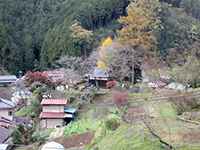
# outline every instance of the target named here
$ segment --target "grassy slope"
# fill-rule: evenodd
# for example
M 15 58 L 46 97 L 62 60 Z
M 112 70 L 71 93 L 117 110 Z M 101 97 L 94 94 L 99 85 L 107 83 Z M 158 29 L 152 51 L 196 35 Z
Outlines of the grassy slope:
M 164 149 L 161 144 L 157 139 L 151 137 L 148 133 L 147 131 L 143 130 L 140 131 L 141 128 L 140 127 L 132 126 L 125 124 L 123 125 L 121 125 L 116 131 L 108 133 L 107 134 L 107 135 L 101 138 L 97 144 L 92 147 L 89 147 L 88 150 L 98 149 L 99 150 L 141 150 L 160 150 Z
M 150 121 L 149 124 L 154 131 L 158 135 L 165 141 L 170 144 L 171 144 L 180 150 L 188 150 L 192 149 L 196 150 L 200 148 L 196 139 L 189 137 L 186 139 L 183 137 L 188 134 L 193 134 L 197 131 L 197 126 L 177 120 L 177 114 L 175 109 L 171 103 L 167 101 L 159 102 L 149 102 L 148 100 L 141 103 L 144 107 L 148 114 L 153 117 Z M 139 126 L 123 124 L 117 131 L 111 132 L 107 132 L 105 128 L 101 126 L 101 128 L 96 131 L 96 137 L 93 141 L 93 143 L 89 146 L 88 150 L 92 150 L 96 148 L 99 150 L 130 150 L 134 149 L 149 150 L 154 149 L 158 150 L 163 148 L 160 142 L 156 139 L 152 139 L 149 132 L 147 131 L 146 127 L 139 125 Z M 145 130 L 145 137 L 134 133 L 141 129 Z M 134 100 L 136 96 L 130 95 L 130 98 Z M 136 131 L 130 132 L 133 128 Z M 127 138 L 126 135 L 128 134 L 130 135 Z M 146 97 L 146 95 L 141 97 Z M 151 94 L 148 96 L 152 96 Z

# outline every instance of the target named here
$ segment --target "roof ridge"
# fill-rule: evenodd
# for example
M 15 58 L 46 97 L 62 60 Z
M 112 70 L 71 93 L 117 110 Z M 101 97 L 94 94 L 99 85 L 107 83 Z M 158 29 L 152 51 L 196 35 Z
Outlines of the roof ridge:
M 8 106 L 14 107 L 15 105 L 13 102 L 6 99 L 0 98 L 0 101 L 4 103 L 5 104 L 10 105 Z

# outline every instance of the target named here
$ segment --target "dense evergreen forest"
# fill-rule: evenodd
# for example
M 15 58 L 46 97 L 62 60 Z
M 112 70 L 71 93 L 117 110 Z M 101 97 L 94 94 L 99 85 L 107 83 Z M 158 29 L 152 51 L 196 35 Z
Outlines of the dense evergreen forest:
M 175 62 L 181 62 L 178 59 L 196 49 L 196 54 L 200 46 L 200 0 L 156 0 L 150 1 L 140 0 L 136 1 L 130 0 L 0 0 L 0 65 L 9 71 L 15 73 L 20 70 L 24 71 L 31 70 L 38 70 L 53 66 L 53 64 L 63 56 L 72 56 L 84 59 L 97 49 L 104 38 L 111 36 L 118 42 L 122 43 L 122 45 L 130 45 L 136 49 L 141 49 L 141 45 L 149 52 L 151 51 L 156 52 L 156 56 L 170 63 Z M 137 5 L 131 6 L 136 3 Z

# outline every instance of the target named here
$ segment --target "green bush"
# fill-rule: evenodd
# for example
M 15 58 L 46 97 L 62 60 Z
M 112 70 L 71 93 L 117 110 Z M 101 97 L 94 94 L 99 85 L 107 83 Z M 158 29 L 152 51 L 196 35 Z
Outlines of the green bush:
M 40 82 L 33 82 L 30 86 L 30 91 L 34 92 L 35 93 L 40 93 L 41 90 L 41 92 L 44 91 L 42 92 L 47 91 L 48 88 L 47 85 L 44 84 Z
M 32 136 L 34 142 L 38 142 L 43 143 L 47 140 L 48 136 L 48 135 L 38 133 L 40 132 L 35 132 Z
M 41 107 L 39 99 L 38 100 L 37 96 L 34 96 L 30 99 L 31 103 L 31 104 L 20 109 L 20 110 L 15 113 L 16 116 L 27 117 L 33 118 L 37 118 L 39 115 L 41 111 Z
M 30 107 L 26 106 L 28 107 L 24 107 L 19 110 L 20 111 L 15 112 L 15 115 L 19 117 L 24 117 L 28 116 L 31 112 L 31 111 Z
M 32 135 L 35 129 L 33 126 L 28 126 L 18 125 L 14 130 L 12 133 L 12 140 L 14 144 L 20 144 L 27 145 L 31 143 L 32 141 L 33 143 L 33 140 Z
M 105 125 L 108 130 L 115 130 L 120 126 L 120 122 L 116 119 L 114 118 L 110 118 L 112 119 L 109 119 L 105 121 Z
M 80 100 L 83 101 L 87 102 L 88 103 L 92 103 L 95 97 L 96 95 L 97 97 L 97 89 L 92 87 L 88 89 L 81 94 Z
M 32 138 L 33 142 L 40 142 L 41 144 L 45 142 L 48 138 L 53 130 L 54 129 L 48 129 L 41 131 L 37 131 L 33 133 Z
M 78 134 L 90 131 L 97 129 L 101 122 L 99 121 L 87 119 L 84 119 L 76 121 L 70 123 L 65 127 L 64 134 L 65 136 L 69 136 L 73 134 Z
M 74 102 L 74 101 L 79 99 L 81 95 L 81 92 L 77 90 L 69 90 L 71 91 L 66 91 L 65 94 L 70 103 Z

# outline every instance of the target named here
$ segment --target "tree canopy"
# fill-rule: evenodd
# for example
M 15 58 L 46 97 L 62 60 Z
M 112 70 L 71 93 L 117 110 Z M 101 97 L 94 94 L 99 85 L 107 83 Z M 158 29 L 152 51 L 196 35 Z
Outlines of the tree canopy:
M 114 0 L 56 0 L 28 0 L 24 1 L 18 0 L 0 0 L 0 65 L 12 73 L 17 73 L 17 71 L 38 70 L 45 69 L 53 66 L 54 63 L 62 57 L 78 57 L 82 60 L 86 59 L 92 52 L 97 50 L 101 45 L 101 40 L 110 36 L 114 37 L 114 40 L 126 47 L 130 46 L 135 50 L 143 55 L 153 55 L 161 59 L 173 61 L 175 58 L 171 57 L 171 51 L 175 52 L 181 55 L 186 53 L 193 47 L 199 45 L 200 37 L 200 13 L 199 9 L 200 4 L 199 0 Z

